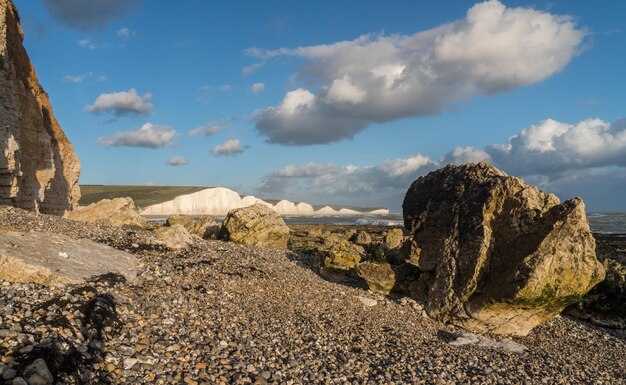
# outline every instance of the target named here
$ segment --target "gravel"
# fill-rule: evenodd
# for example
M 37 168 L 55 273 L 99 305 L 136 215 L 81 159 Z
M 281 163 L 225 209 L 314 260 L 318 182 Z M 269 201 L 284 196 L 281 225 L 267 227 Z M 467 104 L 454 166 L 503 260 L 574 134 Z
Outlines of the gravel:
M 497 346 L 501 344 L 450 344 L 464 335 L 462 330 L 426 318 L 419 305 L 410 299 L 389 299 L 358 288 L 325 281 L 316 274 L 311 257 L 291 252 L 197 239 L 187 250 L 174 251 L 149 243 L 150 231 L 124 230 L 70 221 L 9 208 L 0 208 L 2 228 L 56 232 L 77 238 L 87 238 L 133 253 L 141 259 L 139 279 L 134 286 L 111 274 L 90 279 L 84 284 L 50 289 L 36 284 L 0 282 L 0 376 L 4 384 L 23 384 L 26 369 L 41 358 L 57 384 L 70 384 L 456 384 L 626 384 L 626 335 L 562 316 L 534 330 L 528 337 L 512 339 L 526 348 L 513 353 Z M 487 336 L 495 341 L 502 336 Z M 39 362 L 38 370 L 46 376 Z

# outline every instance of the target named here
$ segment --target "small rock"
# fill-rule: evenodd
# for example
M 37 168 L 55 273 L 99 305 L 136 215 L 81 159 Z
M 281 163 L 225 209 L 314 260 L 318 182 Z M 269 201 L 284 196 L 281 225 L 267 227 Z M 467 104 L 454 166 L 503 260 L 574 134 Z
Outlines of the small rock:
M 374 299 L 373 299 L 366 297 L 361 296 L 357 296 L 357 299 L 364 305 L 368 307 L 372 307 L 376 306 L 378 302 Z
M 39 358 L 29 365 L 24 369 L 24 376 L 26 380 L 29 385 L 50 385 L 53 383 L 54 379 L 48 368 L 46 363 L 43 359 Z

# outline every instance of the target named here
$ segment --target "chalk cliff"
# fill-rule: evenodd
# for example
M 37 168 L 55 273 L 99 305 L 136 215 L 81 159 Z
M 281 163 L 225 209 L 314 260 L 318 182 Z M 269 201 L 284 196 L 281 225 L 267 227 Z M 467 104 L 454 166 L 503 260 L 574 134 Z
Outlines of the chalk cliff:
M 78 183 L 80 164 L 73 147 L 56 121 L 47 95 L 39 83 L 37 76 L 23 45 L 23 32 L 20 25 L 19 15 L 12 0 L 0 0 L 0 204 L 15 206 L 26 209 L 49 214 L 62 214 L 76 206 L 80 197 Z

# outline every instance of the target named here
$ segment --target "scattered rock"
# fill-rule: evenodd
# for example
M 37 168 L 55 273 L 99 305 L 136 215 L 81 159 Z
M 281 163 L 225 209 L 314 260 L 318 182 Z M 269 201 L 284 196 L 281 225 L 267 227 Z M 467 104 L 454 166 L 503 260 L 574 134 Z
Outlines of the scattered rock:
M 65 215 L 66 218 L 73 220 L 91 223 L 95 223 L 109 226 L 118 227 L 143 228 L 147 225 L 146 219 L 141 217 L 132 199 L 127 197 L 126 198 L 104 199 L 100 201 L 84 207 L 79 207 Z
M 590 232 L 582 200 L 576 198 L 561 204 L 556 196 L 543 193 L 538 189 L 485 163 L 471 164 L 461 166 L 450 165 L 416 180 L 406 194 L 403 205 L 405 226 L 410 232 L 414 245 L 408 260 L 422 271 L 418 279 L 417 298 L 426 304 L 425 309 L 431 317 L 457 324 L 473 331 L 506 334 L 525 335 L 534 327 L 549 320 L 583 295 L 604 278 L 604 269 L 595 256 L 595 241 Z
M 370 236 L 367 232 L 363 231 L 360 231 L 354 235 L 351 239 L 353 242 L 359 245 L 364 246 L 371 244 L 372 240 Z
M 527 349 L 525 346 L 509 339 L 505 339 L 495 340 L 482 335 L 478 335 L 471 333 L 465 332 L 459 334 L 457 338 L 449 342 L 450 345 L 457 346 L 476 345 L 476 346 L 503 350 L 512 353 L 524 353 Z
M 129 281 L 134 282 L 136 277 L 138 262 L 137 258 L 129 254 L 86 239 L 75 240 L 63 235 L 58 234 L 34 232 L 25 233 L 15 232 L 0 232 L 0 278 L 12 282 L 32 282 L 48 286 L 71 283 L 79 283 L 91 276 L 109 273 L 117 273 L 122 275 Z
M 187 229 L 182 225 L 176 224 L 168 227 L 163 227 L 156 230 L 156 237 L 153 242 L 156 244 L 160 244 L 165 246 L 170 249 L 175 250 L 185 249 L 194 243 L 194 239 Z
M 53 383 L 54 379 L 47 366 L 45 361 L 42 358 L 37 359 L 31 364 L 25 367 L 23 375 L 29 385 L 50 385 Z
M 272 247 L 286 249 L 289 237 L 289 229 L 279 214 L 265 205 L 258 203 L 251 206 L 230 211 L 223 223 L 220 235 L 221 239 L 233 242 L 249 245 Z
M 220 226 L 217 223 L 211 216 L 203 216 L 196 218 L 194 218 L 188 215 L 177 214 L 175 215 L 170 215 L 166 221 L 166 226 L 181 225 L 185 227 L 190 233 L 198 236 L 204 239 L 213 239 L 218 235 Z
M 388 231 L 385 235 L 384 239 L 384 243 L 387 249 L 397 249 L 403 246 L 404 242 L 404 235 L 402 229 L 395 228 Z
M 361 260 L 363 255 L 362 249 L 359 250 L 357 245 L 354 245 L 347 240 L 341 239 L 333 244 L 328 251 L 322 263 L 322 268 L 347 271 L 354 269 Z
M 78 182 L 80 171 L 80 163 L 72 145 L 63 132 L 54 115 L 47 95 L 40 84 L 31 62 L 22 44 L 23 34 L 18 13 L 12 1 L 2 0 L 0 4 L 0 129 L 0 161 L 0 204 L 13 206 L 49 214 L 61 215 L 76 206 L 80 197 Z
M 322 232 L 321 228 L 313 228 L 307 230 L 307 236 L 313 238 L 323 237 L 322 236 Z
M 374 299 L 362 296 L 357 296 L 357 299 L 365 306 L 369 307 L 373 307 L 377 305 L 379 303 Z
M 373 292 L 384 295 L 388 295 L 394 287 L 396 282 L 395 277 L 395 273 L 390 264 L 386 263 L 381 264 L 369 262 L 364 262 L 357 265 L 356 269 L 358 276 L 365 280 L 370 290 Z

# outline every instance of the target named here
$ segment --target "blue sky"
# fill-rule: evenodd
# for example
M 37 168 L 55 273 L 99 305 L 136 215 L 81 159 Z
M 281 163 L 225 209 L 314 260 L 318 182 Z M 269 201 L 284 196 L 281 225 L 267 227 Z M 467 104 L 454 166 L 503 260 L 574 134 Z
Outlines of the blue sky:
M 404 192 L 415 178 L 446 163 L 486 160 L 565 199 L 581 194 L 590 210 L 626 210 L 623 192 L 626 187 L 626 147 L 625 100 L 626 36 L 623 26 L 626 1 L 494 1 L 485 3 L 469 1 L 340 1 L 186 2 L 101 0 L 14 0 L 22 17 L 26 47 L 62 126 L 82 161 L 81 184 L 135 184 L 225 186 L 246 194 L 319 203 L 384 206 L 399 210 Z

